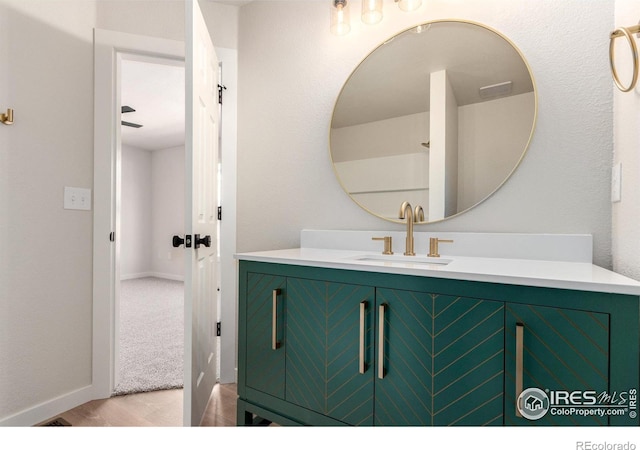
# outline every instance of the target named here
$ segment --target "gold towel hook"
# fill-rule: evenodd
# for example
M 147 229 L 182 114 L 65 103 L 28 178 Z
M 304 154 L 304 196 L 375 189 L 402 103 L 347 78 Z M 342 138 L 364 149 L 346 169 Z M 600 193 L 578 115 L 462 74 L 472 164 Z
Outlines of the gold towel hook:
M 617 29 L 610 34 L 610 42 L 609 49 L 610 65 L 614 81 L 617 87 L 623 92 L 628 92 L 634 89 L 637 82 L 639 73 L 638 50 L 634 39 L 631 33 L 635 33 L 640 37 L 640 25 L 636 25 L 631 27 L 621 27 Z M 626 37 L 632 53 L 633 65 L 632 79 L 628 86 L 625 87 L 619 79 L 615 66 L 615 47 L 614 43 L 615 39 L 622 36 Z
M 14 118 L 14 113 L 13 109 L 8 108 L 6 114 L 0 114 L 0 122 L 1 122 L 6 125 L 10 125 L 13 124 Z

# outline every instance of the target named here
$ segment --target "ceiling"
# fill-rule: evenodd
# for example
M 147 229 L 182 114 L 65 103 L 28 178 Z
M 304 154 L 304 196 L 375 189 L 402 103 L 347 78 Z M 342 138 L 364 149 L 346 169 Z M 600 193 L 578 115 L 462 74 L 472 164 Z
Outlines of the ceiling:
M 121 138 L 122 144 L 152 151 L 180 146 L 184 146 L 185 88 L 185 73 L 183 65 L 168 65 L 137 61 L 123 60 L 121 72 L 121 105 L 128 105 L 136 111 L 122 114 L 122 120 L 144 125 L 140 128 L 121 126 Z

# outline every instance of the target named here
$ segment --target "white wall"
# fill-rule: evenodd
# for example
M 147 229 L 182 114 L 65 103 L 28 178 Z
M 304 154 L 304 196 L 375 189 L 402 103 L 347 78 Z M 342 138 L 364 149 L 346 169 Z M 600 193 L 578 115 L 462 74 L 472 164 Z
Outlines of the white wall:
M 184 238 L 184 211 L 185 181 L 184 177 L 185 167 L 184 147 L 177 147 L 152 152 L 151 165 L 151 181 L 150 185 L 152 194 L 151 223 L 152 221 L 151 233 L 148 237 L 152 246 L 150 257 L 151 261 L 151 271 L 154 276 L 171 279 L 184 280 L 184 246 L 177 248 L 172 248 L 172 235 L 178 235 Z
M 184 41 L 185 9 L 184 0 L 148 0 L 142 1 L 116 0 L 104 1 L 98 0 L 97 5 L 97 17 L 96 28 L 124 32 L 134 34 L 151 36 Z
M 331 157 L 334 163 L 394 155 L 402 155 L 426 151 L 420 144 L 429 141 L 429 112 L 424 112 L 339 128 L 332 128 L 330 132 L 331 148 Z
M 149 276 L 178 280 L 184 280 L 184 247 L 172 248 L 172 235 L 184 236 L 184 147 L 180 147 L 151 151 L 123 145 L 122 153 L 121 236 L 121 280 Z
M 0 0 L 0 108 L 15 108 L 15 124 L 0 127 L 0 421 L 29 408 L 91 385 L 92 263 L 92 211 L 63 210 L 63 190 L 65 186 L 92 188 L 93 158 L 93 37 L 96 9 L 94 2 Z
M 535 99 L 532 92 L 459 107 L 459 167 L 458 210 L 462 211 L 474 205 L 492 193 L 497 186 L 501 185 L 518 164 L 528 143 L 535 114 Z
M 151 215 L 152 209 L 152 155 L 149 151 L 130 146 L 123 145 L 121 155 L 121 206 L 120 267 L 121 279 L 127 279 L 148 276 L 151 269 L 151 256 L 152 244 L 150 232 L 153 228 L 153 224 Z
M 392 224 L 370 215 L 353 203 L 336 181 L 328 155 L 328 131 L 334 103 L 345 80 L 362 59 L 382 41 L 405 28 L 430 19 L 458 18 L 481 22 L 507 35 L 522 52 L 531 66 L 538 90 L 539 106 L 537 125 L 530 149 L 514 176 L 493 197 L 461 216 L 440 223 L 420 226 L 418 230 L 560 233 L 593 233 L 595 263 L 611 267 L 611 222 L 609 189 L 612 142 L 612 97 L 608 61 L 608 35 L 613 24 L 613 3 L 605 0 L 590 1 L 587 9 L 582 0 L 546 0 L 534 2 L 526 0 L 489 0 L 482 2 L 433 0 L 425 3 L 417 13 L 408 14 L 386 4 L 384 20 L 377 26 L 366 26 L 357 21 L 359 1 L 352 2 L 352 33 L 341 38 L 330 34 L 328 25 L 329 3 L 321 1 L 253 2 L 240 9 L 239 61 L 240 69 L 238 167 L 238 251 L 247 251 L 298 246 L 301 228 L 340 229 L 403 230 L 403 224 Z
M 622 181 L 621 202 L 613 204 L 612 212 L 613 236 L 613 269 L 632 278 L 640 280 L 640 137 L 638 130 L 640 120 L 640 83 L 634 90 L 624 93 L 613 87 L 614 109 L 614 163 L 622 163 Z M 615 0 L 615 25 L 610 31 L 620 26 L 629 27 L 637 24 L 640 17 L 640 4 L 634 0 Z M 626 85 L 632 72 L 631 55 L 626 40 L 620 37 L 616 43 L 616 69 Z M 636 45 L 640 43 L 635 35 Z

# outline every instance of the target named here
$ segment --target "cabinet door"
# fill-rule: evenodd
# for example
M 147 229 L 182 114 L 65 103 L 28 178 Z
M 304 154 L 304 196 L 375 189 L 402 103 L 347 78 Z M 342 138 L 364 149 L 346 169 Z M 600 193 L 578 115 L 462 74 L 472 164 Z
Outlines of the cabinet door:
M 282 277 L 255 273 L 249 273 L 247 278 L 246 309 L 246 386 L 282 399 L 285 394 L 285 365 L 284 318 L 284 297 L 286 282 L 286 278 Z
M 287 342 L 286 397 L 287 401 L 352 425 L 371 425 L 373 418 L 373 323 L 374 291 L 372 287 L 294 278 L 287 278 L 287 309 L 286 338 Z M 360 345 L 361 341 L 364 346 L 362 373 Z M 364 313 L 361 317 L 361 303 Z
M 432 389 L 432 376 L 433 296 L 427 293 L 389 289 L 376 289 L 377 332 L 376 337 L 376 367 L 375 426 L 431 425 L 433 421 Z
M 378 317 L 384 323 L 377 338 L 378 351 L 383 354 L 384 367 L 377 368 L 376 381 L 375 425 L 405 425 L 503 425 L 504 317 L 503 303 L 408 291 L 377 289 Z
M 433 295 L 433 425 L 477 426 L 492 425 L 503 425 L 504 381 L 504 303 L 477 299 Z
M 547 393 L 554 391 L 595 391 L 599 394 L 608 390 L 609 368 L 609 318 L 607 314 L 548 307 L 533 306 L 517 304 L 507 304 L 506 319 L 507 336 L 506 340 L 505 425 L 571 425 L 605 425 L 609 422 L 606 417 L 571 415 L 554 415 L 550 409 L 542 418 L 531 420 L 516 415 L 516 382 L 518 370 L 522 373 L 522 389 L 536 388 Z M 522 334 L 520 349 L 518 352 L 517 334 L 518 326 Z M 516 362 L 516 355 L 519 351 L 522 355 L 522 363 Z

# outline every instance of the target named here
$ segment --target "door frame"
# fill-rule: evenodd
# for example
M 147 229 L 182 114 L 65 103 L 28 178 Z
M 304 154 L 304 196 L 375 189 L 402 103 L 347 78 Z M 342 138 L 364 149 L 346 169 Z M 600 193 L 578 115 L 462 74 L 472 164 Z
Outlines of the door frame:
M 184 64 L 184 46 L 183 42 L 98 29 L 94 29 L 94 194 L 93 275 L 93 308 L 92 385 L 95 398 L 107 398 L 111 396 L 115 385 L 118 366 L 118 348 L 116 340 L 118 329 L 117 311 L 119 272 L 119 246 L 110 240 L 111 233 L 115 233 L 115 240 L 119 240 L 119 195 L 120 177 L 118 161 L 121 150 L 118 106 L 120 102 L 120 72 L 122 59 L 153 61 L 168 64 Z
M 158 62 L 165 64 L 177 63 L 184 64 L 185 47 L 184 42 L 99 29 L 94 29 L 94 204 L 93 243 L 93 331 L 92 354 L 92 386 L 93 398 L 109 398 L 115 386 L 118 350 L 116 342 L 118 322 L 115 318 L 117 308 L 118 248 L 109 238 L 113 231 L 119 239 L 119 215 L 116 190 L 119 185 L 119 174 L 117 170 L 117 160 L 120 149 L 120 115 L 118 109 L 120 92 L 119 79 L 120 62 L 122 58 Z M 220 340 L 220 381 L 224 383 L 236 382 L 236 273 L 233 255 L 236 249 L 235 230 L 237 103 L 237 50 L 221 49 L 225 73 L 225 115 L 222 124 L 224 136 L 221 150 L 223 155 L 222 202 L 225 206 L 224 215 L 220 230 L 221 248 L 221 310 L 219 316 L 221 321 L 225 322 L 225 328 Z

